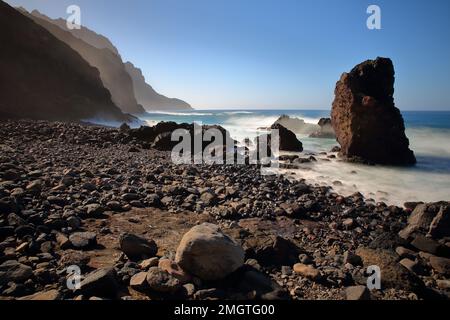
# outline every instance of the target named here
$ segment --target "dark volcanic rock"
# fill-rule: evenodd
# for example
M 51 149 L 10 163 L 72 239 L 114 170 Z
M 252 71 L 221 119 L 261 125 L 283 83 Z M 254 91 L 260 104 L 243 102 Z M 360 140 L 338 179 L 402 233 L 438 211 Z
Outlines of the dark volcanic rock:
M 293 132 L 279 124 L 275 124 L 270 128 L 272 129 L 279 130 L 280 150 L 283 151 L 303 152 L 303 147 L 302 143 L 298 140 L 296 136 Z
M 405 134 L 404 122 L 401 113 L 394 105 L 394 93 L 395 71 L 391 60 L 387 58 L 378 58 L 374 60 L 369 60 L 358 65 L 349 73 L 343 73 L 336 87 L 332 111 L 332 122 L 338 141 L 342 147 L 341 155 L 349 159 L 368 161 L 374 163 L 390 165 L 412 165 L 416 163 L 415 155 L 409 148 L 409 141 Z

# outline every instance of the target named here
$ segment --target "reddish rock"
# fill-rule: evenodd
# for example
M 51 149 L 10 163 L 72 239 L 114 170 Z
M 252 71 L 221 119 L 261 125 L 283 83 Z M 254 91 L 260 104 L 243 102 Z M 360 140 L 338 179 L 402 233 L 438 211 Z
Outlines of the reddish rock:
M 394 93 L 395 71 L 391 60 L 387 58 L 378 58 L 374 60 L 369 60 L 358 65 L 349 73 L 344 73 L 338 82 L 336 88 L 332 111 L 332 122 L 337 139 L 341 146 L 341 155 L 349 160 L 355 160 L 388 165 L 413 165 L 417 162 L 414 154 L 409 148 L 409 141 L 405 134 L 404 121 L 399 109 L 394 106 Z

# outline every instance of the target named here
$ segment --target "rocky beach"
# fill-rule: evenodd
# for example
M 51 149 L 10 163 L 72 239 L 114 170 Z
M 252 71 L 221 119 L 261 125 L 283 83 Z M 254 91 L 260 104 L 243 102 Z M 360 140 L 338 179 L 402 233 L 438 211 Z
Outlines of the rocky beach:
M 317 16 L 318 9 L 300 1 L 280 5 L 276 2 L 232 5 L 202 2 L 176 3 L 138 1 L 107 6 L 88 1 L 64 8 L 52 1 L 32 4 L 18 0 L 0 1 L 0 77 L 0 301 L 51 300 L 87 301 L 102 300 L 188 301 L 223 300 L 231 301 L 370 300 L 448 300 L 450 296 L 450 120 L 447 73 L 441 56 L 433 56 L 431 38 L 441 39 L 447 27 L 436 24 L 448 18 L 430 20 L 425 29 L 413 32 L 415 39 L 398 45 L 398 39 L 407 39 L 400 31 L 374 38 L 376 26 L 367 23 L 367 31 L 348 22 L 365 20 L 354 16 L 362 8 L 359 2 L 353 9 L 339 4 L 330 17 Z M 341 20 L 346 29 L 340 28 L 336 16 L 352 14 Z M 440 40 L 434 51 L 447 54 Z M 333 97 L 330 80 L 337 80 Z M 442 3 L 438 13 L 450 11 Z M 332 22 L 328 28 L 314 24 Z M 407 48 L 408 42 L 417 44 L 417 48 Z M 300 12 L 309 17 L 293 15 Z
M 281 175 L 262 175 L 258 165 L 178 165 L 171 163 L 170 152 L 155 150 L 155 144 L 142 136 L 142 130 L 123 126 L 119 129 L 76 123 L 23 120 L 5 120 L 0 123 L 0 299 L 56 300 L 121 299 L 128 300 L 203 299 L 290 299 L 295 300 L 328 299 L 447 299 L 449 292 L 449 203 L 408 203 L 401 207 L 367 201 L 358 193 L 348 197 L 336 194 L 331 187 L 319 187 Z M 378 265 L 381 270 L 381 290 L 367 290 L 367 266 Z M 68 287 L 73 265 L 81 269 L 80 285 L 73 290 Z

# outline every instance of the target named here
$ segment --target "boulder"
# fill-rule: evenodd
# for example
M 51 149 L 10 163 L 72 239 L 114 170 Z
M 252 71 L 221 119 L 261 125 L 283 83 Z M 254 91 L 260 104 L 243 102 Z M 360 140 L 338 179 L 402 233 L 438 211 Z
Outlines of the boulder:
M 5 262 L 0 265 L 0 285 L 6 284 L 10 282 L 16 282 L 21 283 L 29 279 L 33 274 L 32 268 L 26 265 L 22 264 L 14 260 L 10 260 Z
M 147 240 L 138 236 L 128 233 L 122 234 L 119 240 L 120 244 L 120 249 L 132 260 L 140 260 L 153 257 L 156 255 L 158 249 L 156 243 L 152 240 Z
M 393 251 L 382 249 L 372 249 L 365 247 L 361 247 L 356 250 L 356 254 L 360 256 L 363 262 L 365 268 L 373 265 L 380 267 L 381 273 L 381 281 L 382 289 L 391 288 L 415 292 L 422 290 L 424 286 L 423 282 L 414 274 L 398 263 L 398 257 Z
M 256 259 L 261 265 L 268 266 L 277 266 L 290 265 L 294 264 L 297 260 L 300 250 L 293 242 L 288 239 L 273 235 L 269 236 L 257 233 L 254 237 L 248 237 L 244 244 L 247 256 Z
M 87 249 L 92 247 L 96 245 L 97 243 L 96 234 L 92 232 L 77 232 L 70 235 L 69 239 L 73 247 L 77 249 Z
M 395 73 L 392 61 L 387 58 L 378 58 L 374 60 L 369 60 L 358 65 L 349 73 L 344 73 L 337 84 L 331 115 L 332 123 L 337 139 L 341 146 L 340 155 L 350 160 L 367 161 L 373 163 L 388 165 L 413 165 L 417 162 L 414 153 L 409 148 L 409 141 L 405 134 L 405 128 L 403 118 L 399 110 L 394 103 L 394 91 Z
M 217 280 L 225 277 L 236 270 L 244 264 L 244 250 L 233 240 L 222 232 L 216 224 L 205 223 L 194 227 L 190 231 L 183 236 L 176 253 L 176 263 L 186 271 L 204 280 Z
M 294 133 L 280 124 L 275 124 L 270 128 L 273 130 L 279 130 L 279 143 L 280 151 L 302 152 L 303 150 L 303 146 L 301 142 L 299 141 Z
M 116 297 L 118 288 L 117 276 L 115 270 L 112 268 L 106 268 L 102 269 L 99 269 L 87 275 L 85 279 L 81 282 L 80 286 L 80 290 L 82 294 L 89 296 L 109 297 L 112 298 Z
M 449 215 L 450 217 L 449 203 L 445 202 L 434 203 L 420 204 L 416 205 L 413 211 L 409 217 L 407 226 L 398 233 L 404 239 L 410 239 L 415 235 L 420 234 L 424 235 L 428 233 L 435 238 L 439 238 L 447 236 L 450 236 Z
M 179 280 L 167 272 L 157 267 L 151 267 L 147 273 L 146 279 L 149 288 L 154 291 L 162 293 L 174 293 L 181 288 L 181 284 Z

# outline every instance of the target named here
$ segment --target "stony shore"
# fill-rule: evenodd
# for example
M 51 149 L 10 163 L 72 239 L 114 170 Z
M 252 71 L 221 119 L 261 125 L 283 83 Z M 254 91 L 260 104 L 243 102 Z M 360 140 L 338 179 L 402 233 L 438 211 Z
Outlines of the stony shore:
M 307 181 L 292 181 L 283 176 L 263 176 L 257 165 L 176 165 L 172 163 L 169 152 L 156 151 L 124 130 L 70 123 L 21 120 L 0 122 L 0 299 L 143 299 L 383 299 L 435 299 L 448 298 L 450 293 L 449 219 L 448 203 L 425 205 L 409 203 L 403 208 L 365 201 L 361 194 L 344 197 L 334 193 L 331 187 L 310 186 Z M 185 234 L 193 227 L 206 222 L 216 224 L 245 251 L 245 264 L 223 278 L 211 280 L 194 276 L 175 263 L 177 247 Z M 367 291 L 367 266 L 378 265 L 382 272 L 382 290 Z M 82 273 L 81 289 L 73 291 L 67 287 L 67 266 L 80 266 Z

